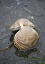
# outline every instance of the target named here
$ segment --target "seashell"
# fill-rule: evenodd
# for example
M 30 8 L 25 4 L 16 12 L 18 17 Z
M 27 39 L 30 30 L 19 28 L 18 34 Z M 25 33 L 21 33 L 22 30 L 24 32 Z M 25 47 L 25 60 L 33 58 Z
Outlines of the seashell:
M 14 39 L 14 44 L 18 49 L 22 50 L 26 49 L 31 48 L 36 44 L 39 38 L 39 36 L 37 32 L 31 27 L 27 26 L 24 26 L 15 34 Z
M 20 29 L 21 28 L 20 24 L 22 24 L 24 26 L 29 26 L 33 28 L 36 26 L 32 23 L 32 22 L 27 19 L 23 18 L 19 19 L 10 27 L 10 30 L 14 31 Z
M 32 22 L 27 19 L 23 18 L 22 18 L 18 20 L 9 28 L 13 31 L 20 30 L 15 34 L 14 39 L 14 44 L 17 48 L 22 50 L 30 48 L 34 46 L 37 42 L 39 38 L 39 37 L 38 33 L 32 28 L 35 28 L 35 26 Z

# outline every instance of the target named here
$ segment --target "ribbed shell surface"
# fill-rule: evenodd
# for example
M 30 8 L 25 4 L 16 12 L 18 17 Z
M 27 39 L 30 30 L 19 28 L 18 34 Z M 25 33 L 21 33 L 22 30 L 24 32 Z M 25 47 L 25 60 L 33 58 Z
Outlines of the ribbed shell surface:
M 24 50 L 22 49 L 27 49 L 33 47 L 37 42 L 39 38 L 39 35 L 38 34 L 34 29 L 27 26 L 23 26 L 23 28 L 22 28 L 15 34 L 14 39 L 14 45 L 19 49 Z

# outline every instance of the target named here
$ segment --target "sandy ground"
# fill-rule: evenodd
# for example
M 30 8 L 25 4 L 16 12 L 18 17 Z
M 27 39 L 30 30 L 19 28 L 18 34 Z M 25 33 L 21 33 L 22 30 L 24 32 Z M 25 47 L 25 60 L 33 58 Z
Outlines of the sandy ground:
M 10 38 L 12 34 L 11 31 L 10 32 L 7 26 L 8 25 L 12 25 L 17 19 L 24 18 L 31 20 L 35 25 L 38 29 L 39 30 L 39 34 L 40 36 L 39 41 L 35 47 L 36 48 L 42 52 L 44 55 L 45 53 L 45 0 L 0 0 L 0 49 L 2 49 L 7 47 L 13 42 L 10 42 Z M 35 61 L 29 60 L 31 59 L 27 59 L 20 57 L 18 57 L 15 53 L 16 49 L 14 47 L 13 45 L 13 47 L 0 53 L 0 64 L 37 64 L 37 62 Z M 29 56 L 29 58 L 32 57 L 38 57 L 43 58 L 45 57 L 41 54 L 37 52 L 32 52 L 34 53 L 29 54 L 28 58 Z

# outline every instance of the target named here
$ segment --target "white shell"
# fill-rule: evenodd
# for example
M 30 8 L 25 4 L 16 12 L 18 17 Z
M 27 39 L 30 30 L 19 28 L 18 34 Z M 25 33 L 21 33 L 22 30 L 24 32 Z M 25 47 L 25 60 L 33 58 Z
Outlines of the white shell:
M 10 31 L 11 29 L 13 32 L 14 27 L 16 29 L 18 26 L 19 28 L 21 23 L 23 26 L 28 26 L 34 28 L 35 26 L 32 22 L 27 19 L 23 18 L 19 19 L 10 27 Z
M 32 22 L 27 19 L 23 18 L 22 18 L 18 20 L 9 28 L 13 31 L 14 31 L 20 28 L 20 30 L 15 34 L 14 39 L 14 44 L 17 48 L 22 50 L 30 48 L 34 46 L 37 42 L 39 38 L 39 36 L 37 32 L 33 29 L 35 26 Z
M 37 42 L 39 38 L 39 36 L 37 32 L 32 28 L 27 26 L 23 26 L 23 28 L 22 28 L 15 34 L 14 39 L 14 44 L 17 48 L 22 50 L 30 48 L 34 46 Z

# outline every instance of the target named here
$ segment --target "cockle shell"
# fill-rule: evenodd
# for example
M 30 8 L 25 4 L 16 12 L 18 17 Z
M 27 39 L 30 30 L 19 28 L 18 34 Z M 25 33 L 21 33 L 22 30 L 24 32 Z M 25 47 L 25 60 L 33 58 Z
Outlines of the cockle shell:
M 15 30 L 20 29 L 21 26 L 19 25 L 22 24 L 24 26 L 28 26 L 34 28 L 35 26 L 32 22 L 27 19 L 23 18 L 19 19 L 10 27 L 10 30 L 15 31 Z
M 27 19 L 23 18 L 22 18 L 18 20 L 9 28 L 13 31 L 20 30 L 15 34 L 14 39 L 14 44 L 17 48 L 22 50 L 30 48 L 34 46 L 37 42 L 39 38 L 39 36 L 37 32 L 36 31 L 36 30 L 32 29 L 36 27 L 35 26 L 32 22 Z
M 14 39 L 14 44 L 17 48 L 22 50 L 30 48 L 34 46 L 37 42 L 39 38 L 39 36 L 37 32 L 32 28 L 31 28 L 28 26 L 24 26 L 15 34 Z

